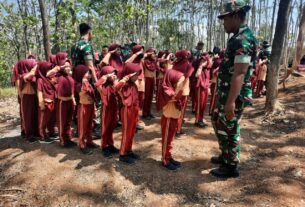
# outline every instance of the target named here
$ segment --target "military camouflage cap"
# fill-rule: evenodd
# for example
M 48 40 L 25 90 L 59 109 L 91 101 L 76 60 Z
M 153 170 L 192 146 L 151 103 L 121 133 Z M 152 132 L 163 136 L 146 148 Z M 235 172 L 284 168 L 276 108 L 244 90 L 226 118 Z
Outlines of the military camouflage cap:
M 226 15 L 235 13 L 241 10 L 248 12 L 251 8 L 252 7 L 248 5 L 245 0 L 227 0 L 224 4 L 224 9 L 223 13 L 218 16 L 219 19 L 223 19 Z

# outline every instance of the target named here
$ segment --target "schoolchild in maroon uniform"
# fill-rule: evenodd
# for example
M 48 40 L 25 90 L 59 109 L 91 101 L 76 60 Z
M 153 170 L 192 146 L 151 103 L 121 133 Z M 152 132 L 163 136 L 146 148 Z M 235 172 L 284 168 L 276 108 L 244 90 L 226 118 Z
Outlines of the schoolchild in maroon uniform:
M 186 82 L 183 73 L 179 72 L 175 70 L 170 70 L 165 73 L 165 76 L 162 84 L 162 88 L 159 95 L 159 101 L 157 106 L 157 110 L 162 110 L 163 114 L 161 120 L 162 144 L 162 162 L 163 166 L 170 170 L 175 170 L 181 166 L 180 162 L 174 160 L 171 153 L 172 149 L 172 142 L 176 134 L 178 126 L 178 121 L 182 114 L 182 110 L 181 99 L 183 87 Z
M 38 102 L 36 90 L 36 76 L 35 78 L 37 67 L 37 62 L 33 59 L 29 59 L 23 60 L 18 61 L 17 66 L 18 82 L 17 80 L 18 89 L 18 93 L 20 98 L 21 104 L 22 121 L 22 125 L 24 129 L 26 139 L 30 142 L 35 142 L 38 135 Z
M 177 59 L 175 61 L 173 64 L 173 68 L 172 69 L 177 71 L 182 72 L 185 77 L 186 81 L 186 85 L 185 83 L 184 86 L 181 98 L 182 107 L 181 112 L 182 110 L 181 116 L 178 120 L 178 124 L 177 135 L 178 137 L 183 134 L 182 129 L 183 121 L 186 108 L 188 100 L 188 97 L 190 93 L 190 86 L 189 79 L 194 70 L 193 66 L 192 65 L 189 60 L 191 54 L 190 51 L 186 50 L 178 50 L 175 55 Z
M 113 132 L 117 124 L 118 114 L 118 99 L 115 87 L 116 82 L 117 84 L 117 79 L 116 75 L 117 71 L 111 66 L 104 66 L 102 69 L 101 77 L 96 84 L 96 86 L 100 94 L 103 104 L 101 111 L 101 123 L 102 121 L 101 132 L 102 138 L 101 142 L 101 146 L 103 153 L 104 157 L 109 158 L 114 154 L 120 153 L 118 152 L 120 151 L 116 148 L 114 146 Z
M 55 123 L 53 117 L 54 119 L 55 109 L 55 92 L 56 90 L 55 85 L 52 84 L 51 79 L 47 78 L 47 72 L 53 69 L 53 64 L 45 61 L 43 62 L 38 63 L 37 72 L 37 90 L 39 105 L 39 137 L 41 142 L 49 143 L 53 141 L 48 138 L 53 137 L 54 137 L 55 131 Z
M 139 116 L 138 115 L 139 111 L 138 88 L 135 83 L 142 72 L 141 68 L 139 64 L 130 63 L 126 63 L 123 72 L 124 76 L 115 87 L 119 93 L 122 100 L 123 106 L 121 110 L 122 124 L 122 138 L 120 152 L 120 161 L 130 164 L 133 164 L 140 157 L 134 153 L 133 154 L 132 147 L 133 139 L 136 131 L 136 127 L 138 120 Z

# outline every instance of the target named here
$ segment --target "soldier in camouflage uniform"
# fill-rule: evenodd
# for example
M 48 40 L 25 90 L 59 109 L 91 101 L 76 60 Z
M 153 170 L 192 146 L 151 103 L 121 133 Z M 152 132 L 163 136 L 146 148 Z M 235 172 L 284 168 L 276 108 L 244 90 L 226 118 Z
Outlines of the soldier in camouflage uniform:
M 72 57 L 73 66 L 74 68 L 78 65 L 84 65 L 88 66 L 91 70 L 94 68 L 94 53 L 92 45 L 90 43 L 91 38 L 92 40 L 92 35 L 91 28 L 88 24 L 84 23 L 80 23 L 79 28 L 81 37 L 79 41 L 75 44 L 71 51 Z
M 233 35 L 228 41 L 224 59 L 221 63 L 217 83 L 217 106 L 212 117 L 212 121 L 215 132 L 218 139 L 221 152 L 221 155 L 217 157 L 212 157 L 211 161 L 216 164 L 220 164 L 220 167 L 212 170 L 211 174 L 218 177 L 239 177 L 239 171 L 237 166 L 240 161 L 240 123 L 242 116 L 244 107 L 251 104 L 252 100 L 252 92 L 250 79 L 255 67 L 257 41 L 252 32 L 247 25 L 244 24 L 247 12 L 252 8 L 246 4 L 244 0 L 230 0 L 225 5 L 225 13 L 217 17 L 224 20 L 224 28 L 227 33 L 233 33 Z

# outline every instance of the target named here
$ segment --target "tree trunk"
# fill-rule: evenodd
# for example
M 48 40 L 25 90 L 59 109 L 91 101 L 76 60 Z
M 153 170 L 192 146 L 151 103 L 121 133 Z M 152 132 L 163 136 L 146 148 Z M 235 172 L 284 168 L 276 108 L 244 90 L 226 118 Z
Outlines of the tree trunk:
M 38 59 L 42 58 L 41 57 L 41 52 L 42 54 L 41 47 L 41 41 L 39 33 L 39 26 L 37 23 L 34 28 L 35 32 L 35 38 L 36 44 L 35 42 L 36 50 L 36 54 Z M 32 0 L 31 3 L 33 16 L 38 18 L 37 15 L 36 9 L 37 9 L 36 5 L 35 0 Z
M 56 2 L 55 7 L 56 12 L 55 13 L 55 32 L 54 30 L 55 34 L 55 42 L 53 42 L 53 47 L 52 52 L 55 54 L 60 51 L 60 43 L 59 38 L 60 34 L 59 36 L 61 29 L 61 15 L 60 8 L 62 4 L 62 0 L 58 1 L 60 2 Z
M 23 30 L 23 36 L 24 50 L 24 54 L 26 58 L 27 53 L 28 55 L 29 49 L 29 44 L 27 28 L 28 28 L 26 23 L 25 25 L 24 22 L 22 26 Z M 23 20 L 24 19 L 27 17 L 27 1 L 25 0 L 19 1 L 21 0 L 17 0 L 17 2 L 20 14 Z
M 45 59 L 47 60 L 49 55 L 51 55 L 50 40 L 50 35 L 48 21 L 48 16 L 46 11 L 45 2 L 44 0 L 39 0 L 39 4 L 40 8 L 42 22 L 43 32 L 43 39 L 45 54 Z
M 300 61 L 302 57 L 303 46 L 304 42 L 305 28 L 305 5 L 304 5 L 302 10 L 301 19 L 299 25 L 299 30 L 297 40 L 296 49 L 294 57 L 293 65 L 291 69 L 292 70 L 289 70 L 286 76 L 281 82 L 285 83 L 285 82 L 292 73 L 293 71 L 297 69 L 297 68 L 300 63 Z
M 278 96 L 278 80 L 280 63 L 284 40 L 287 29 L 288 20 L 289 14 L 289 9 L 291 4 L 291 0 L 280 0 L 279 8 L 278 13 L 278 18 L 277 20 L 275 33 L 274 40 L 272 47 L 271 62 L 268 72 L 267 77 L 267 91 L 266 106 L 266 110 L 268 113 L 272 113 L 276 111 L 277 110 L 278 102 L 277 98 Z
M 302 14 L 299 26 L 299 31 L 297 40 L 295 56 L 294 57 L 293 66 L 292 70 L 298 69 L 297 68 L 298 64 L 299 65 L 302 55 L 304 41 L 305 29 L 305 6 L 303 6 Z
M 258 33 L 260 37 L 262 33 L 261 28 L 262 24 L 261 26 L 261 22 L 262 8 L 262 4 L 261 0 L 259 2 L 259 6 L 258 21 Z
M 270 37 L 269 42 L 272 43 L 273 32 L 274 28 L 275 14 L 277 4 L 277 0 L 274 0 L 273 9 L 272 17 L 272 21 L 270 31 Z
M 149 0 L 146 0 L 146 45 L 148 45 L 149 37 Z
M 255 34 L 256 32 L 256 2 L 257 1 L 253 0 L 252 5 L 252 28 L 254 32 Z

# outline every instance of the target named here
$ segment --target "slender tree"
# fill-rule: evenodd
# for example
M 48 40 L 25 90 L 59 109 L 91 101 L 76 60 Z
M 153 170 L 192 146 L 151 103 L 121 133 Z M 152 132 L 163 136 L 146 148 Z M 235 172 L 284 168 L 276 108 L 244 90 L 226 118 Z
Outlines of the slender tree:
M 288 20 L 289 14 L 289 9 L 291 4 L 291 0 L 280 0 L 279 8 L 278 13 L 278 18 L 277 20 L 275 34 L 273 43 L 272 48 L 271 63 L 268 71 L 267 78 L 267 91 L 266 106 L 266 110 L 268 113 L 272 113 L 276 111 L 277 111 L 279 105 L 278 104 L 278 83 L 280 63 L 284 40 L 287 29 Z
M 48 21 L 48 16 L 45 5 L 45 1 L 43 0 L 39 0 L 39 4 L 41 15 L 42 24 L 43 32 L 43 39 L 45 55 L 45 59 L 48 59 L 48 56 L 51 55 L 50 39 L 50 35 Z
M 277 0 L 274 0 L 273 6 L 272 19 L 270 30 L 270 38 L 269 36 L 270 40 L 269 38 L 270 44 L 272 41 L 274 27 L 275 17 L 275 13 L 277 5 Z
M 296 50 L 294 57 L 293 65 L 291 69 L 292 70 L 289 70 L 286 76 L 281 82 L 285 83 L 285 82 L 288 78 L 297 68 L 299 64 L 302 57 L 303 45 L 304 45 L 305 27 L 305 5 L 304 5 L 302 10 L 301 19 L 299 25 L 299 30 L 297 39 Z M 285 88 L 285 85 L 284 86 Z

